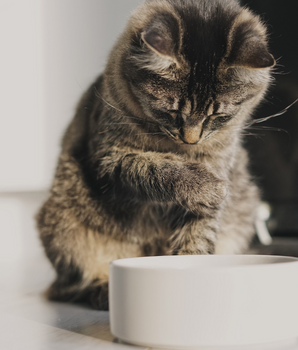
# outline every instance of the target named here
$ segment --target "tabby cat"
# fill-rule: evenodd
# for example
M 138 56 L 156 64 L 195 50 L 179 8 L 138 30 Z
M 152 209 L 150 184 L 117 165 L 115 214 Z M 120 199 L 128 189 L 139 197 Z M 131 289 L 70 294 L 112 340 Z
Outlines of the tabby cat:
M 247 169 L 248 157 L 242 145 L 242 134 L 254 109 L 263 98 L 271 79 L 271 69 L 276 62 L 268 51 L 266 29 L 259 18 L 234 0 L 146 0 L 132 15 L 126 28 L 111 53 L 105 71 L 86 92 L 78 106 L 75 116 L 65 134 L 56 174 L 49 198 L 38 213 L 37 219 L 40 236 L 46 252 L 57 273 L 57 278 L 48 291 L 49 298 L 56 300 L 88 300 L 95 308 L 108 310 L 108 290 L 109 264 L 113 259 L 170 254 L 234 254 L 245 252 L 254 234 L 255 209 L 259 201 L 259 191 L 252 181 Z

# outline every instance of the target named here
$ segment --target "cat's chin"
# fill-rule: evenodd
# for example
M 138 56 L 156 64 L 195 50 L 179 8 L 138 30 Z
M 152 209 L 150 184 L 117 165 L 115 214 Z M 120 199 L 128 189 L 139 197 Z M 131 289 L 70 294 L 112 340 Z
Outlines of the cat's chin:
M 179 139 L 180 140 L 172 140 L 174 143 L 180 147 L 185 148 L 193 148 L 201 144 L 201 141 L 200 141 L 196 143 L 188 143 L 183 141 Z
M 188 148 L 191 147 L 198 146 L 199 142 L 191 144 L 182 142 L 179 144 Z
M 199 146 L 203 144 L 206 140 L 201 138 L 202 139 L 200 139 L 196 142 L 195 143 L 191 143 L 187 142 L 182 139 L 179 139 L 178 143 L 182 146 L 186 146 L 184 147 L 189 148 Z
M 188 146 L 192 146 L 199 145 L 197 144 L 201 141 L 199 139 L 197 142 L 191 143 L 188 142 L 181 137 L 180 138 L 179 140 L 181 144 Z

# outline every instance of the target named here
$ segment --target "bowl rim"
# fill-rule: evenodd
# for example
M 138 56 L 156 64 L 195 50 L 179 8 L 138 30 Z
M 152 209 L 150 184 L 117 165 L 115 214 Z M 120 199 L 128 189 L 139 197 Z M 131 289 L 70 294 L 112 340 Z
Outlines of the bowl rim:
M 273 255 L 190 255 L 174 256 L 166 255 L 164 256 L 137 257 L 113 260 L 110 264 L 110 267 L 114 267 L 124 269 L 135 270 L 158 271 L 184 271 L 188 270 L 191 271 L 196 270 L 201 272 L 206 271 L 226 270 L 251 269 L 258 269 L 263 268 L 267 269 L 278 268 L 286 268 L 294 265 L 298 265 L 298 258 L 294 257 Z M 149 263 L 150 261 L 163 260 L 176 260 L 181 259 L 196 260 L 194 259 L 214 260 L 215 258 L 223 262 L 229 259 L 233 260 L 242 259 L 242 261 L 246 259 L 251 261 L 259 259 L 265 262 L 257 263 L 235 264 L 221 264 L 216 265 L 192 266 L 175 265 L 171 266 L 169 264 L 160 266 Z M 143 264 L 139 264 L 141 260 Z M 144 264 L 145 260 L 147 264 Z

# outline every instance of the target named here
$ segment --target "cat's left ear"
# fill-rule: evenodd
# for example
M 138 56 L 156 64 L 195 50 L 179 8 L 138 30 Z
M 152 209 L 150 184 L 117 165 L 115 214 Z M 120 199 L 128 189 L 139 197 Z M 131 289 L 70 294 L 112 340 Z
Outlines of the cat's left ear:
M 261 69 L 273 67 L 276 63 L 274 57 L 269 53 L 266 40 L 266 30 L 260 22 L 256 22 L 256 18 L 252 17 L 250 21 L 248 20 L 240 24 L 235 28 L 232 36 L 230 45 L 231 49 L 227 61 L 230 67 L 240 67 L 254 69 Z
M 173 64 L 179 65 L 177 59 L 179 47 L 180 37 L 179 30 L 179 26 L 176 19 L 170 15 L 162 15 L 164 16 L 159 16 L 149 23 L 145 29 L 141 32 L 141 38 L 146 47 L 150 50 L 151 54 L 151 68 L 154 70 L 162 70 L 167 68 Z
M 171 58 L 174 56 L 172 39 L 169 34 L 165 31 L 158 30 L 158 28 L 151 28 L 147 29 L 149 30 L 142 32 L 141 37 L 144 43 L 152 50 L 157 54 Z

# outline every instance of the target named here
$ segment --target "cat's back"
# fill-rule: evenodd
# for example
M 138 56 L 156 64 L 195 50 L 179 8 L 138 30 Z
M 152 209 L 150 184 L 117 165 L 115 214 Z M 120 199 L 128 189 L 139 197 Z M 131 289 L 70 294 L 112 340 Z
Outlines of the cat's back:
M 88 140 L 92 134 L 92 130 L 96 130 L 96 124 L 100 115 L 100 111 L 103 109 L 101 95 L 103 87 L 103 77 L 101 74 L 83 95 L 77 106 L 75 115 L 66 130 L 62 140 L 62 153 L 66 153 L 78 159 L 87 151 L 88 145 Z

